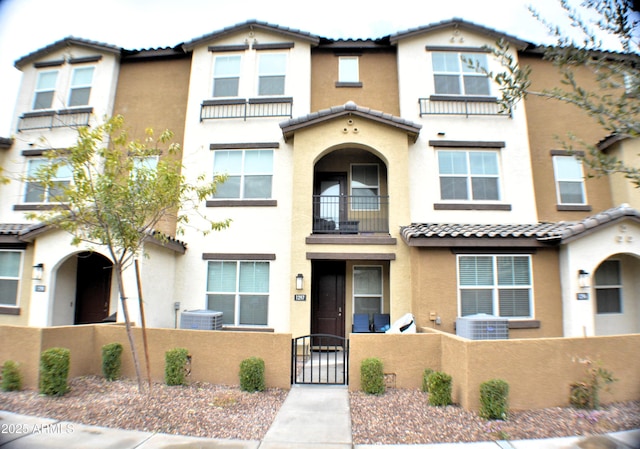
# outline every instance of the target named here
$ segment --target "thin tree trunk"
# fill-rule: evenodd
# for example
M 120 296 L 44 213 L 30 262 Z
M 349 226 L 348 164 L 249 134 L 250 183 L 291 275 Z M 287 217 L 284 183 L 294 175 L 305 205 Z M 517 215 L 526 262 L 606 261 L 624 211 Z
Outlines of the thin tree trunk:
M 151 393 L 152 385 L 150 367 L 149 354 L 148 343 L 146 329 L 146 323 L 143 300 L 139 266 L 138 260 L 136 258 L 135 263 L 136 278 L 141 319 L 142 333 L 143 335 L 144 351 L 146 367 L 149 389 Z
M 139 391 L 141 394 L 143 391 L 142 377 L 141 375 L 139 362 L 130 320 L 127 303 L 127 298 L 125 294 L 122 276 L 122 265 L 116 264 L 115 268 L 116 270 L 116 275 L 125 321 L 125 326 L 130 346 L 137 378 Z

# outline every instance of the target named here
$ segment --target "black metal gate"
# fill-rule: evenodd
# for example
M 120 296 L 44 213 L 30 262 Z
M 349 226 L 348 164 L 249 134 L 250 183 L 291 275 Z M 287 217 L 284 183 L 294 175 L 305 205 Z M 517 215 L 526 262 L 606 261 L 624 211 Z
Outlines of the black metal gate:
M 339 385 L 348 385 L 348 370 L 349 340 L 340 336 L 324 334 L 315 334 L 296 338 L 292 340 L 292 384 L 316 384 Z

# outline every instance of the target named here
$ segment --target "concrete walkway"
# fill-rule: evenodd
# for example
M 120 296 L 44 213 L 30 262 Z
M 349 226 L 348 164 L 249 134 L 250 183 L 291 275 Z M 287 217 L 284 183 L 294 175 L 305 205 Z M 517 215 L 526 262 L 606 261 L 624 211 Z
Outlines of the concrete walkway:
M 427 445 L 352 445 L 352 439 L 348 388 L 339 386 L 293 386 L 271 427 L 262 441 L 228 440 L 189 437 L 97 427 L 0 411 L 0 449 L 352 449 L 564 449 L 640 449 L 640 429 L 588 438 L 573 437 L 537 440 L 431 444 Z

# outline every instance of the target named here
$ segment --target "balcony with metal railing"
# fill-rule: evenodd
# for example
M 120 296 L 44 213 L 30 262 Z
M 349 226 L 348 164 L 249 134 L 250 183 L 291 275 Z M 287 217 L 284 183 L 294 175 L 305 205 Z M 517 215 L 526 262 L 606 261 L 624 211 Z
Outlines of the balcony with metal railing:
M 215 119 L 224 119 L 241 118 L 245 120 L 249 118 L 268 117 L 292 117 L 292 109 L 293 99 L 290 97 L 267 97 L 263 98 L 251 98 L 247 99 L 243 98 L 215 100 L 205 100 L 201 105 L 200 121 Z
M 429 115 L 463 115 L 467 117 L 472 116 L 498 116 L 512 118 L 511 110 L 504 110 L 495 97 L 471 97 L 453 96 L 435 95 L 428 98 L 419 98 L 420 116 Z
M 86 108 L 75 108 L 71 109 L 38 111 L 24 113 L 20 118 L 18 124 L 18 131 L 71 127 L 88 126 L 94 108 L 88 107 Z
M 370 234 L 389 233 L 389 216 L 388 212 L 389 196 L 356 196 L 338 195 L 334 196 L 324 195 L 313 195 L 313 202 L 314 217 L 313 222 L 313 234 Z

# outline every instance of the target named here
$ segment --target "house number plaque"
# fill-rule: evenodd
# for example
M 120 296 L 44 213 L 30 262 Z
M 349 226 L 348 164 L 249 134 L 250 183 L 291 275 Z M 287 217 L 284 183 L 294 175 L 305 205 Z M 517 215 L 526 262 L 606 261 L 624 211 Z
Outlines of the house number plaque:
M 306 301 L 306 294 L 295 294 L 294 296 L 294 300 L 297 301 Z

